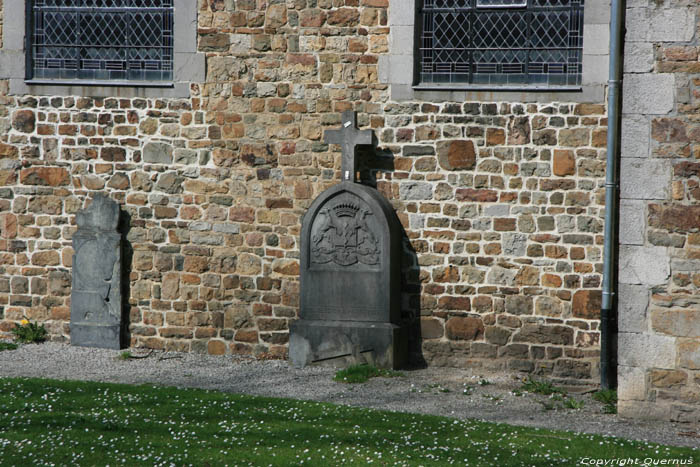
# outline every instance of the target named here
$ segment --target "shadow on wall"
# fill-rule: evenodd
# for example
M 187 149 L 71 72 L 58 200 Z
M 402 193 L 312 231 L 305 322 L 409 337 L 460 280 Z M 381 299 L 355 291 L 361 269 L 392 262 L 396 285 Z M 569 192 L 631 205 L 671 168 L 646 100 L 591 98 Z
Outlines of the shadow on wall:
M 130 327 L 131 319 L 131 306 L 130 302 L 131 292 L 130 278 L 132 269 L 134 251 L 131 243 L 127 240 L 131 227 L 131 214 L 124 210 L 120 209 L 120 215 L 117 230 L 122 237 L 122 259 L 121 263 L 122 267 L 122 278 L 121 282 L 122 290 L 122 327 L 123 325 L 121 348 L 127 348 L 131 346 L 131 331 Z
M 422 336 L 420 323 L 421 311 L 421 296 L 422 288 L 420 278 L 420 271 L 417 254 L 410 241 L 403 225 L 399 222 L 401 226 L 401 243 L 402 247 L 401 264 L 401 323 L 397 323 L 408 328 L 408 366 L 422 368 L 427 366 L 422 349 Z M 395 169 L 393 153 L 388 150 L 375 147 L 359 146 L 357 150 L 360 179 L 362 184 L 378 189 L 377 174 L 381 172 L 391 175 Z M 394 196 L 387 196 L 390 202 Z M 381 192 L 386 196 L 387 192 Z

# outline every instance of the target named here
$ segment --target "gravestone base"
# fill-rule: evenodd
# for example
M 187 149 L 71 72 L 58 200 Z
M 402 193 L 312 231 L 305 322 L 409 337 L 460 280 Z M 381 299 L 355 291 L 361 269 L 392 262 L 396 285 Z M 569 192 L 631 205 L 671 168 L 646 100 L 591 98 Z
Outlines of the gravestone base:
M 121 324 L 112 324 L 112 325 L 92 323 L 71 323 L 70 329 L 71 345 L 76 346 L 90 347 L 119 350 L 122 348 L 121 335 Z
M 344 367 L 350 365 L 366 363 L 380 368 L 393 369 L 404 367 L 408 344 L 408 333 L 406 328 L 391 323 L 346 321 L 301 320 L 290 324 L 289 358 L 293 366 L 299 368 L 312 364 L 325 364 Z

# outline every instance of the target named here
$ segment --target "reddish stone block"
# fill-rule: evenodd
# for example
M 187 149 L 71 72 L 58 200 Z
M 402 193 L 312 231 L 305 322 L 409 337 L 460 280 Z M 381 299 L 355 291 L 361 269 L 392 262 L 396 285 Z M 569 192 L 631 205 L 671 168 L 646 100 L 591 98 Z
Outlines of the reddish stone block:
M 344 26 L 350 26 L 357 25 L 359 20 L 360 14 L 358 10 L 354 8 L 340 8 L 332 11 L 328 14 L 327 24 L 331 25 Z
M 683 205 L 667 206 L 656 204 L 650 204 L 648 208 L 649 210 L 649 226 L 674 232 L 686 232 L 700 228 L 700 206 L 696 205 Z
M 477 340 L 483 338 L 484 334 L 484 326 L 483 322 L 480 318 L 468 317 L 453 317 L 448 320 L 445 327 L 448 339 L 453 340 Z
M 553 163 L 553 171 L 554 175 L 560 176 L 575 175 L 576 169 L 576 160 L 573 151 L 569 150 L 554 150 Z
M 572 313 L 574 317 L 584 319 L 599 319 L 602 302 L 602 292 L 599 290 L 580 290 L 574 293 L 572 305 Z
M 505 138 L 505 130 L 498 128 L 488 128 L 486 134 L 486 142 L 487 146 L 492 146 L 501 145 L 505 144 L 506 139 Z
M 494 202 L 498 201 L 498 194 L 495 190 L 481 189 L 463 188 L 465 189 L 456 189 L 456 196 L 457 201 L 487 202 Z
M 20 171 L 20 179 L 21 183 L 28 185 L 55 186 L 53 187 L 68 185 L 70 182 L 70 175 L 66 169 L 59 167 L 31 167 Z
M 471 305 L 469 297 L 443 296 L 438 301 L 438 306 L 443 309 L 451 310 L 466 311 L 471 311 Z
M 437 146 L 438 160 L 440 167 L 446 170 L 470 170 L 474 168 L 476 164 L 476 153 L 474 145 L 471 140 L 457 140 L 453 141 L 440 141 Z
M 493 221 L 494 231 L 516 231 L 516 219 L 506 218 L 495 218 Z

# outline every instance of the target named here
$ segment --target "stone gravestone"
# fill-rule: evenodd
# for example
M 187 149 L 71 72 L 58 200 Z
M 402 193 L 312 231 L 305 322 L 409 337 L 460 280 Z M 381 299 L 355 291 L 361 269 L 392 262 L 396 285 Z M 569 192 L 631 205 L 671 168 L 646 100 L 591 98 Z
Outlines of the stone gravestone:
M 117 230 L 120 212 L 118 203 L 102 195 L 97 195 L 88 208 L 77 212 L 78 231 L 73 235 L 72 241 L 74 252 L 73 261 L 71 303 L 71 345 L 115 349 L 121 349 L 123 336 L 121 282 L 121 236 Z
M 289 351 L 291 363 L 298 368 L 310 363 L 325 361 L 339 364 L 370 363 L 387 369 L 403 366 L 407 353 L 407 330 L 399 325 L 400 315 L 400 279 L 401 235 L 400 225 L 391 205 L 376 189 L 355 182 L 356 167 L 355 146 L 372 144 L 372 130 L 359 131 L 356 127 L 355 112 L 342 112 L 342 129 L 325 131 L 325 142 L 342 145 L 342 182 L 319 195 L 303 218 L 301 238 L 301 297 L 300 319 L 291 324 Z

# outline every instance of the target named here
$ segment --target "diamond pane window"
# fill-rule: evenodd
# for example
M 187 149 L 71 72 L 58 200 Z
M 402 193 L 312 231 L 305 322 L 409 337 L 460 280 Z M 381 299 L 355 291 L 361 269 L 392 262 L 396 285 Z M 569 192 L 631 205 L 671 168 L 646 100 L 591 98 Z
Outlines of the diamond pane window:
M 30 54 L 32 79 L 41 79 L 141 81 L 171 81 L 173 77 L 173 0 L 33 0 L 31 16 L 31 49 Z
M 575 86 L 581 85 L 583 46 L 583 18 L 584 0 L 421 0 L 422 28 L 419 47 L 420 56 L 419 73 L 420 84 L 468 84 L 486 86 Z

